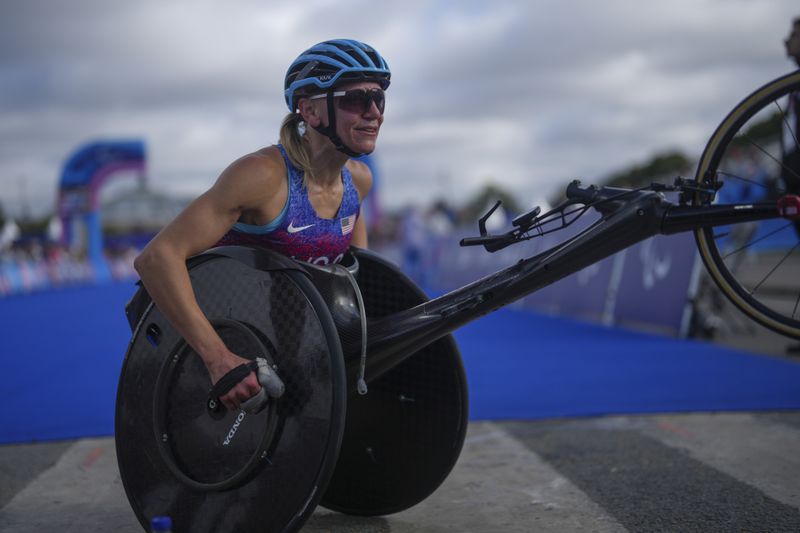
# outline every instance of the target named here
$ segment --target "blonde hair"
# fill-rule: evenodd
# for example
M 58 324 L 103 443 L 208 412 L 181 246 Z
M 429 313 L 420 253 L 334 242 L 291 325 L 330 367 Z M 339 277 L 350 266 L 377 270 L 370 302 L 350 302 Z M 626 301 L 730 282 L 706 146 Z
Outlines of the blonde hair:
M 305 126 L 302 119 L 302 115 L 298 113 L 292 112 L 285 117 L 280 128 L 279 141 L 284 148 L 292 164 L 304 172 L 304 185 L 309 178 L 313 180 L 313 173 L 310 158 L 307 147 L 307 141 L 301 131 Z

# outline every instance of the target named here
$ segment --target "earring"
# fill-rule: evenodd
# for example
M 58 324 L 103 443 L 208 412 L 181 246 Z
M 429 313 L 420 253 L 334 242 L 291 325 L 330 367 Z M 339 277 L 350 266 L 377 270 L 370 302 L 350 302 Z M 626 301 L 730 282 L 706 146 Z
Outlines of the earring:
M 302 122 L 299 122 L 297 127 L 297 131 L 300 136 L 304 136 L 306 132 L 306 124 L 304 121 L 300 121 Z

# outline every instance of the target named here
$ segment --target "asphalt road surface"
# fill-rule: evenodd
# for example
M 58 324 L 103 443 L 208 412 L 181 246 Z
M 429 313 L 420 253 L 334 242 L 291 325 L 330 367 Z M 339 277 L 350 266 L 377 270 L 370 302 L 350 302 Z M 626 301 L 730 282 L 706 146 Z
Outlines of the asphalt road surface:
M 318 508 L 302 530 L 306 533 L 339 532 L 668 532 L 800 532 L 800 412 L 765 412 L 605 417 L 521 422 L 475 422 L 470 425 L 462 454 L 450 476 L 432 496 L 413 508 L 394 515 L 374 518 L 353 517 Z M 104 531 L 123 533 L 143 531 L 124 496 L 111 437 L 73 441 L 0 447 L 0 531 L 12 533 L 57 533 Z

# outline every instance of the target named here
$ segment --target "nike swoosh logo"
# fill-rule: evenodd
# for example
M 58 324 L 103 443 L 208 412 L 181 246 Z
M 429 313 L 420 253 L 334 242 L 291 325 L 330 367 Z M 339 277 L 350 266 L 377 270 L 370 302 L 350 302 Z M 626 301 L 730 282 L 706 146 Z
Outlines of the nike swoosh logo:
M 293 220 L 290 224 L 287 229 L 288 233 L 292 234 L 295 233 L 300 232 L 313 226 L 315 225 L 313 224 L 312 224 L 304 226 L 296 227 L 293 225 Z

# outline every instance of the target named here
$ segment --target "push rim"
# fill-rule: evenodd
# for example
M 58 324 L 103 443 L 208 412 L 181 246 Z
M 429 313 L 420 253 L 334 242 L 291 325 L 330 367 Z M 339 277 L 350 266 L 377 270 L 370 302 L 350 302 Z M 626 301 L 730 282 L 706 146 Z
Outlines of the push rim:
M 176 382 L 187 358 L 199 358 L 185 341 L 181 340 L 178 347 L 173 350 L 174 356 L 165 359 L 156 383 L 153 411 L 154 417 L 155 440 L 164 463 L 177 478 L 190 488 L 200 491 L 220 491 L 238 487 L 264 464 L 275 435 L 278 416 L 276 400 L 271 400 L 266 408 L 260 413 L 248 417 L 259 419 L 254 425 L 253 446 L 247 459 L 243 461 L 234 456 L 228 457 L 227 462 L 241 462 L 233 469 L 226 467 L 209 468 L 204 465 L 212 462 L 211 456 L 195 461 L 202 466 L 202 477 L 189 465 L 181 463 L 174 447 L 186 449 L 203 449 L 197 444 L 208 427 L 201 427 L 196 434 L 191 431 L 191 425 L 184 420 L 179 421 L 177 431 L 171 427 L 170 404 L 176 403 L 175 392 L 181 388 Z M 272 366 L 275 350 L 267 338 L 265 344 L 249 327 L 238 321 L 220 318 L 210 320 L 215 329 L 235 353 L 265 358 Z M 219 405 L 212 407 L 207 404 L 206 409 L 212 418 L 223 419 L 235 419 L 234 425 L 237 429 L 246 415 L 243 411 L 229 414 L 224 407 Z M 229 345 L 232 341 L 238 343 L 235 348 Z M 213 453 L 220 453 L 218 448 Z

